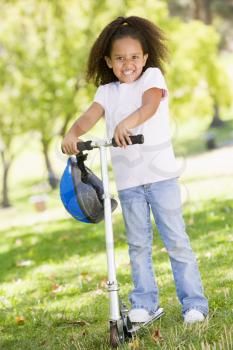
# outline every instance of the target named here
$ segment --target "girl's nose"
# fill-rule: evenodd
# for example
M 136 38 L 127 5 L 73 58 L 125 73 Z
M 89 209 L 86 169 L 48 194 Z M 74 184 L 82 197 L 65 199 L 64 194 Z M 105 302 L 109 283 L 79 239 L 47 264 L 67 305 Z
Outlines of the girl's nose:
M 126 66 L 131 64 L 132 63 L 132 59 L 130 58 L 126 58 L 124 62 L 125 67 Z

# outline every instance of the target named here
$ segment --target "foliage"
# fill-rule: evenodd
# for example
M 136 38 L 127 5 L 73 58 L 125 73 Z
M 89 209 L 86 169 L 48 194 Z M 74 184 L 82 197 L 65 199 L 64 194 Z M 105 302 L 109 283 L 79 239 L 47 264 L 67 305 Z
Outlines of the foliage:
M 25 119 L 23 115 L 21 117 L 22 97 L 21 90 L 23 77 L 19 67 L 16 63 L 22 61 L 22 50 L 20 44 L 22 37 L 15 29 L 14 12 L 8 21 L 2 21 L 0 25 L 0 151 L 2 164 L 2 194 L 1 203 L 4 208 L 10 205 L 8 194 L 8 173 L 14 157 L 18 154 L 19 150 L 16 151 L 13 147 L 13 142 L 16 136 L 20 135 L 23 131 Z M 2 16 L 5 17 L 6 13 L 2 8 Z
M 23 77 L 17 62 L 22 61 L 22 51 L 20 43 L 22 39 L 22 37 L 17 31 L 14 20 L 14 12 L 8 21 L 1 21 L 0 28 L 0 87 L 1 85 L 0 94 L 0 137 L 3 144 L 3 147 L 9 150 L 13 137 L 23 131 L 20 126 L 21 126 L 21 122 L 19 122 L 19 117 L 21 106 L 21 85 Z M 3 10 L 2 15 L 6 15 Z
M 215 101 L 222 107 L 230 106 L 232 99 L 232 92 L 225 68 L 218 56 L 218 50 L 219 36 L 213 27 L 204 24 L 198 21 L 191 21 L 188 23 L 181 23 L 176 21 L 176 30 L 171 32 L 171 43 L 172 59 L 168 68 L 168 80 L 172 91 L 171 98 L 171 104 L 172 114 L 179 118 L 189 118 L 195 116 L 202 118 L 213 115 L 213 105 Z
M 15 59 L 14 66 L 21 75 L 21 83 L 20 90 L 22 103 L 21 114 L 27 115 L 27 126 L 29 130 L 39 130 L 43 138 L 49 140 L 58 133 L 64 122 L 66 126 L 69 120 L 73 118 L 76 112 L 85 108 L 75 89 L 85 87 L 88 98 L 89 90 L 85 86 L 85 69 L 86 59 L 90 46 L 97 34 L 107 23 L 118 15 L 138 15 L 147 17 L 161 27 L 168 33 L 171 44 L 171 59 L 168 78 L 169 84 L 175 97 L 171 102 L 177 116 L 187 114 L 187 109 L 194 109 L 196 114 L 210 114 L 212 100 L 212 96 L 217 96 L 218 102 L 223 105 L 229 103 L 229 89 L 227 85 L 227 77 L 217 55 L 219 37 L 212 27 L 205 26 L 199 22 L 183 23 L 176 18 L 169 18 L 168 9 L 165 2 L 144 1 L 140 0 L 135 1 L 127 0 L 112 4 L 107 0 L 98 2 L 88 1 L 78 4 L 74 1 L 64 2 L 53 2 L 30 0 L 30 6 L 26 6 L 26 2 L 22 1 L 15 6 L 7 6 L 5 21 L 7 26 L 10 38 L 11 46 L 8 53 L 18 52 L 18 59 Z M 196 100 L 196 106 L 190 106 L 188 102 Z M 197 105 L 206 106 L 198 111 Z M 206 102 L 202 104 L 202 95 Z M 211 88 L 209 93 L 205 87 Z M 92 96 L 94 90 L 90 90 Z
M 162 27 L 167 34 L 171 52 L 171 59 L 167 67 L 167 79 L 171 94 L 171 107 L 172 115 L 179 119 L 186 119 L 192 116 L 200 118 L 207 118 L 213 114 L 213 105 L 217 103 L 221 108 L 228 107 L 232 100 L 232 88 L 218 53 L 219 37 L 212 26 L 206 26 L 199 21 L 183 22 L 176 17 L 170 17 L 166 1 L 140 0 L 123 0 L 115 2 L 108 0 L 78 2 L 74 0 L 65 1 L 29 0 L 1 2 L 0 8 L 3 19 L 0 24 L 0 103 L 1 107 L 0 118 L 0 134 L 1 142 L 11 154 L 4 157 L 10 159 L 16 152 L 10 145 L 16 135 L 28 132 L 38 141 L 35 135 L 39 135 L 42 142 L 47 166 L 52 169 L 49 159 L 49 148 L 52 140 L 59 135 L 63 135 L 77 115 L 86 109 L 92 98 L 95 90 L 93 86 L 85 84 L 85 73 L 86 59 L 90 48 L 96 36 L 107 23 L 119 15 L 137 15 L 146 17 Z
M 17 30 L 24 32 L 24 52 L 23 63 L 20 68 L 24 78 L 22 86 L 22 92 L 24 103 L 22 112 L 27 116 L 27 124 L 26 129 L 39 131 L 45 140 L 50 140 L 58 131 L 58 125 L 75 112 L 75 103 L 74 105 L 76 77 L 78 71 L 78 67 L 73 55 L 77 49 L 72 34 L 72 21 L 68 27 L 67 23 L 69 17 L 65 22 L 63 16 L 59 15 L 62 11 L 57 14 L 51 3 L 45 2 L 32 2 L 30 7 L 25 7 L 25 2 L 21 2 L 18 8 L 19 13 L 18 16 Z M 70 31 L 65 29 L 70 27 Z

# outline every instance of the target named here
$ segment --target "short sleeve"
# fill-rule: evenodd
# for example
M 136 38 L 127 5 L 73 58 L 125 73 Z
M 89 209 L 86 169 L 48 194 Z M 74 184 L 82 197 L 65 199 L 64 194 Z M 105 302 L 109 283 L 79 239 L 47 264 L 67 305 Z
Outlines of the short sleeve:
M 100 85 L 97 90 L 93 101 L 99 103 L 105 110 L 105 90 L 103 85 Z
M 148 68 L 144 74 L 145 78 L 144 77 L 143 85 L 142 90 L 143 88 L 143 93 L 147 90 L 152 88 L 155 87 L 163 90 L 163 94 L 162 98 L 166 98 L 168 95 L 168 91 L 166 83 L 163 75 L 160 69 L 158 68 Z

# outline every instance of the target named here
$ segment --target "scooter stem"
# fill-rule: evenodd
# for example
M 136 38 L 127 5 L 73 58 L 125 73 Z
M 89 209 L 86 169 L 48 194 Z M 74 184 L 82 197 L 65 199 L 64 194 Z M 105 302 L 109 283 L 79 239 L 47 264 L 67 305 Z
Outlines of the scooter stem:
M 107 255 L 108 281 L 107 283 L 108 287 L 109 295 L 109 301 L 110 305 L 109 309 L 110 315 L 110 321 L 116 321 L 120 319 L 119 297 L 118 294 L 119 286 L 117 282 L 116 276 L 116 272 L 114 250 L 114 243 L 112 222 L 111 205 L 111 197 L 109 192 L 109 188 L 108 167 L 107 161 L 106 146 L 99 146 L 100 151 L 101 171 L 104 190 L 104 206 L 105 228 L 106 249 Z

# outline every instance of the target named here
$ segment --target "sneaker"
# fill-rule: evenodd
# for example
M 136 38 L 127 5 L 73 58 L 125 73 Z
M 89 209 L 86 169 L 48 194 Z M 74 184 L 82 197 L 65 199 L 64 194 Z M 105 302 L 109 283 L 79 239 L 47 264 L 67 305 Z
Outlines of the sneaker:
M 195 309 L 192 309 L 188 311 L 184 314 L 184 322 L 188 324 L 190 324 L 198 322 L 203 322 L 205 317 L 204 316 L 201 312 Z
M 144 323 L 150 320 L 151 317 L 148 311 L 142 308 L 135 308 L 130 310 L 128 315 L 132 323 Z

